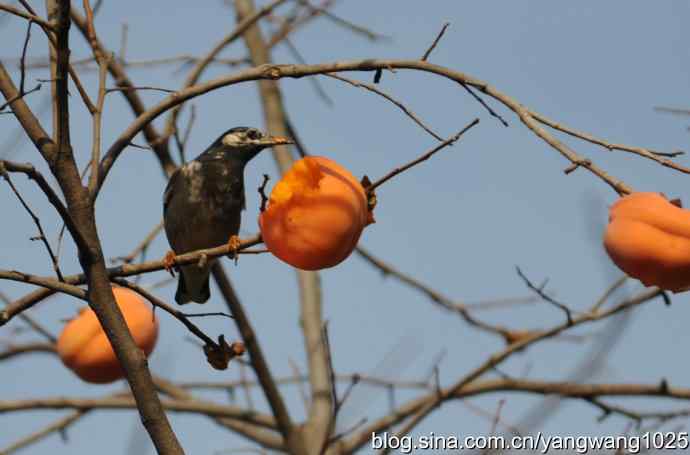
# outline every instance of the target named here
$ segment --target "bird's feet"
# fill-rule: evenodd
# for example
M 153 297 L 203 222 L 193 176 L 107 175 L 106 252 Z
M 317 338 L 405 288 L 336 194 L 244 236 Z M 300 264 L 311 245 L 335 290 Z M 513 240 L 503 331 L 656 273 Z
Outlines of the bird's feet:
M 232 235 L 229 240 L 228 243 L 229 252 L 228 256 L 233 259 L 237 263 L 239 255 L 238 254 L 241 243 L 240 237 L 237 235 Z
M 175 254 L 172 250 L 167 252 L 163 260 L 163 265 L 166 271 L 168 271 L 173 277 L 175 276 L 174 269 L 176 258 Z

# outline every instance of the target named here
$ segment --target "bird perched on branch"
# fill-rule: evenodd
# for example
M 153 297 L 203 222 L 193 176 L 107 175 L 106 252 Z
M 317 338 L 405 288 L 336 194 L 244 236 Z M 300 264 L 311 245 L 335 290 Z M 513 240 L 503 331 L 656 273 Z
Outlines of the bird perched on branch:
M 167 237 L 173 251 L 166 256 L 166 262 L 169 268 L 174 264 L 174 255 L 219 246 L 227 242 L 235 250 L 239 245 L 238 235 L 241 219 L 241 212 L 245 208 L 244 171 L 246 164 L 262 150 L 271 146 L 293 143 L 287 138 L 270 136 L 254 128 L 236 127 L 225 132 L 212 143 L 201 155 L 177 169 L 170 178 L 163 196 L 164 224 Z M 175 297 L 178 305 L 190 302 L 205 303 L 210 297 L 209 280 L 210 264 L 201 262 L 197 264 L 184 265 L 180 267 L 180 277 Z

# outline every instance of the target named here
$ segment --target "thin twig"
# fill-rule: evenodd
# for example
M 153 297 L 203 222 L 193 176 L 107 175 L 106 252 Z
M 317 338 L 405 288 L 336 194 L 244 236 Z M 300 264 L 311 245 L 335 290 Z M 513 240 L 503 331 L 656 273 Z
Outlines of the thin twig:
M 46 343 L 34 342 L 36 343 L 16 344 L 9 345 L 7 349 L 3 351 L 0 351 L 0 362 L 22 354 L 39 352 L 40 353 L 48 353 L 55 354 L 56 350 L 54 343 Z
M 242 18 L 233 30 L 214 46 L 212 50 L 198 62 L 188 75 L 183 85 L 183 89 L 189 88 L 197 83 L 205 69 L 217 56 L 220 52 L 237 39 L 241 37 L 244 32 L 252 26 L 259 20 L 270 13 L 287 0 L 274 0 L 253 13 L 252 15 Z M 181 107 L 181 106 L 172 110 L 166 122 L 164 137 L 168 138 L 172 136 Z
M 128 86 L 126 87 L 114 87 L 106 89 L 106 94 L 114 92 L 131 91 L 143 91 L 141 90 L 158 91 L 171 94 L 176 93 L 176 90 L 167 89 L 158 87 L 150 86 Z
M 605 148 L 610 151 L 615 151 L 615 150 L 628 152 L 654 161 L 665 167 L 673 169 L 684 174 L 690 174 L 690 168 L 681 165 L 674 162 L 667 158 L 669 156 L 677 156 L 677 153 L 666 153 L 654 151 L 646 148 L 629 146 L 622 144 L 615 144 L 595 137 L 590 134 L 573 129 L 552 120 L 543 115 L 530 110 L 529 112 L 535 120 L 556 130 L 577 138 Z
M 457 141 L 464 133 L 479 123 L 479 119 L 477 118 L 472 121 L 455 135 L 447 139 L 419 157 L 403 166 L 396 168 L 378 180 L 374 182 L 367 188 L 367 191 L 370 195 L 377 188 L 399 174 L 413 167 L 418 164 L 427 160 L 437 152 Z
M 401 406 L 395 414 L 383 417 L 367 426 L 347 441 L 343 450 L 356 450 L 368 441 L 372 432 L 379 432 L 410 417 L 408 423 L 395 436 L 400 437 L 410 431 L 428 415 L 446 400 L 474 395 L 481 386 L 477 381 L 482 375 L 494 368 L 516 353 L 523 352 L 529 347 L 537 343 L 554 337 L 578 325 L 602 320 L 650 301 L 660 296 L 661 292 L 658 288 L 652 288 L 632 297 L 607 310 L 596 313 L 585 313 L 574 318 L 572 324 L 562 323 L 545 330 L 536 332 L 491 355 L 479 366 L 461 378 L 454 384 L 437 392 L 432 392 L 423 397 L 411 401 Z M 528 391 L 540 390 L 544 394 L 556 393 L 557 388 L 564 393 L 565 389 L 553 384 L 547 392 L 540 386 L 529 381 L 500 379 L 496 381 L 486 381 L 485 384 L 502 384 L 501 389 Z M 646 393 L 659 396 L 677 395 L 678 391 L 663 384 L 659 386 L 643 387 Z M 562 384 L 571 390 L 581 387 L 580 392 L 589 391 L 576 394 L 562 393 L 562 395 L 583 398 L 583 395 L 591 396 L 593 389 L 591 385 L 579 385 L 571 383 Z M 619 388 L 620 395 L 628 395 Z M 598 393 L 595 395 L 608 395 L 612 393 Z M 690 399 L 690 390 L 688 390 L 687 399 Z M 634 388 L 639 391 L 643 389 Z
M 390 37 L 380 34 L 360 25 L 355 24 L 332 13 L 324 8 L 316 7 L 306 0 L 296 0 L 309 9 L 322 15 L 330 20 L 335 24 L 343 27 L 355 33 L 363 36 L 371 41 L 390 40 Z
M 335 74 L 325 74 L 325 76 L 340 80 L 358 88 L 362 88 L 377 94 L 391 102 L 399 108 L 409 117 L 423 129 L 433 137 L 442 142 L 444 139 L 434 132 L 409 109 L 402 103 L 398 101 L 388 94 L 380 90 L 374 86 L 363 82 L 357 81 Z
M 232 316 L 221 312 L 211 313 L 189 314 L 178 310 L 159 299 L 145 288 L 121 278 L 113 278 L 112 281 L 120 285 L 128 288 L 138 293 L 155 306 L 165 311 L 182 323 L 190 332 L 204 342 L 204 350 L 209 350 L 216 353 L 227 353 L 227 361 L 244 352 L 242 348 L 238 349 L 233 349 L 233 345 L 230 345 L 228 350 L 224 349 L 222 334 L 219 338 L 218 343 L 208 336 L 197 326 L 188 319 L 191 317 L 222 316 L 232 318 Z M 221 368 L 209 359 L 209 361 L 216 369 L 226 369 L 227 363 Z
M 536 293 L 545 301 L 551 304 L 559 309 L 565 313 L 568 324 L 571 325 L 573 324 L 573 320 L 572 313 L 568 306 L 554 299 L 550 296 L 544 291 L 545 284 L 541 286 L 537 286 L 530 281 L 522 271 L 519 266 L 516 266 L 516 271 L 518 275 L 525 283 L 528 287 L 530 289 Z
M 5 448 L 0 450 L 0 454 L 5 455 L 9 455 L 25 447 L 33 444 L 54 433 L 61 433 L 65 432 L 67 428 L 88 413 L 90 411 L 84 410 L 73 411 L 73 412 L 66 416 L 61 418 L 50 424 L 18 440 Z
M 93 200 L 96 198 L 96 189 L 98 182 L 99 167 L 101 151 L 102 117 L 104 106 L 105 98 L 107 91 L 105 86 L 106 82 L 108 67 L 107 59 L 98 45 L 98 40 L 95 29 L 93 13 L 89 0 L 83 0 L 83 6 L 86 13 L 88 34 L 88 39 L 99 68 L 98 81 L 98 92 L 97 103 L 92 114 L 92 131 L 93 137 L 91 161 L 91 172 L 88 185 L 89 191 Z
M 446 31 L 450 24 L 449 22 L 446 22 L 440 31 L 431 45 L 426 51 L 423 56 L 422 55 L 421 61 L 426 61 L 441 39 Z
M 461 81 L 460 84 L 480 105 L 486 109 L 489 114 L 493 117 L 497 119 L 501 122 L 503 126 L 508 127 L 509 125 L 507 121 L 484 101 L 480 96 L 476 94 L 472 88 L 467 84 Z
M 456 313 L 461 317 L 469 324 L 479 329 L 499 336 L 508 341 L 512 336 L 512 332 L 504 327 L 493 325 L 482 321 L 473 316 L 466 304 L 455 302 L 447 297 L 411 276 L 400 271 L 390 265 L 377 257 L 359 245 L 356 250 L 359 255 L 379 270 L 386 276 L 392 276 L 411 287 L 423 293 L 434 303 L 445 309 Z
M 26 70 L 25 61 L 29 43 L 31 35 L 31 29 L 33 22 L 31 19 L 28 23 L 20 61 L 20 71 L 21 75 L 20 82 L 20 86 L 19 90 L 20 94 L 24 93 L 25 86 Z
M 62 282 L 64 282 L 64 278 L 61 271 L 56 257 L 43 229 L 40 219 L 30 207 L 21 195 L 13 183 L 6 168 L 5 162 L 0 160 L 0 176 L 2 176 L 8 184 L 24 208 L 30 216 L 37 227 L 39 233 L 39 237 L 33 237 L 32 240 L 40 240 L 45 245 L 51 260 L 53 268 L 58 278 Z
M 135 260 L 137 256 L 144 253 L 150 245 L 158 236 L 163 229 L 163 223 L 162 221 L 157 224 L 135 248 L 128 254 L 124 256 L 120 256 L 112 259 L 111 262 L 120 261 L 129 264 Z
M 4 111 L 5 108 L 9 106 L 16 101 L 23 98 L 28 95 L 35 92 L 40 90 L 43 84 L 39 83 L 33 88 L 25 92 L 21 92 L 16 95 L 8 100 L 0 106 L 0 112 Z
M 309 80 L 312 84 L 317 95 L 323 100 L 325 104 L 329 106 L 333 106 L 334 102 L 322 86 L 317 78 L 310 78 Z M 287 47 L 290 52 L 300 64 L 306 64 L 307 62 L 292 41 L 287 36 L 284 40 Z
M 49 343 L 54 344 L 56 343 L 57 339 L 53 334 L 30 316 L 25 313 L 19 315 L 20 319 L 24 322 L 37 333 L 45 338 Z M 11 304 L 11 300 L 8 296 L 1 292 L 0 293 L 0 299 L 4 304 L 6 306 Z

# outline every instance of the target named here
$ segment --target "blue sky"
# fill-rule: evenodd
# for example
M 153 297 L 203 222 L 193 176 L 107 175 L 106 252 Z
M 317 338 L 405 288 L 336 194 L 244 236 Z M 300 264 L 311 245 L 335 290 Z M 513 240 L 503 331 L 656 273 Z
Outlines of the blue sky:
M 609 187 L 581 169 L 565 177 L 566 160 L 526 129 L 508 109 L 487 100 L 511 125 L 504 129 L 458 86 L 427 74 L 402 71 L 385 74 L 380 88 L 394 94 L 443 136 L 449 136 L 477 116 L 482 122 L 453 147 L 380 188 L 375 224 L 366 230 L 361 243 L 387 261 L 451 297 L 466 302 L 529 295 L 514 269 L 517 264 L 536 282 L 549 278 L 549 290 L 575 310 L 585 310 L 620 273 L 611 265 L 600 244 L 607 208 L 617 197 Z M 688 119 L 656 113 L 653 106 L 690 107 L 689 5 L 686 1 L 646 2 L 584 0 L 577 2 L 483 0 L 420 2 L 404 1 L 338 2 L 333 12 L 391 38 L 373 43 L 321 19 L 293 35 L 293 41 L 309 63 L 365 58 L 415 58 L 421 55 L 446 21 L 452 24 L 429 60 L 480 78 L 546 116 L 606 140 L 664 151 L 688 148 Z M 374 371 L 388 351 L 400 345 L 404 354 L 380 373 L 393 378 L 418 378 L 425 375 L 438 352 L 447 352 L 440 368 L 442 384 L 450 384 L 501 347 L 501 341 L 478 332 L 353 256 L 342 264 L 321 274 L 336 370 L 341 373 Z M 281 81 L 287 108 L 310 153 L 332 157 L 358 175 L 380 176 L 431 147 L 435 142 L 391 104 L 374 95 L 333 80 L 319 78 L 334 106 L 325 105 L 306 79 Z M 122 23 L 128 23 L 128 60 L 204 53 L 233 27 L 235 14 L 220 1 L 202 3 L 172 1 L 106 2 L 95 21 L 100 38 L 112 49 L 118 49 Z M 664 376 L 672 385 L 690 386 L 690 371 L 683 357 L 690 338 L 685 320 L 690 316 L 688 297 L 681 293 L 668 308 L 657 302 L 638 309 L 594 381 L 656 383 Z M 243 257 L 237 267 L 225 261 L 276 375 L 291 375 L 290 359 L 304 368 L 305 360 L 298 324 L 299 310 L 294 272 L 269 255 Z M 98 201 L 97 212 L 101 238 L 108 258 L 129 252 L 161 218 L 164 181 L 155 159 L 146 151 L 130 148 L 119 158 Z M 0 400 L 55 396 L 101 396 L 123 386 L 87 386 L 68 372 L 52 357 L 37 355 L 0 363 Z M 189 141 L 189 156 L 199 154 L 222 130 L 239 125 L 263 126 L 254 83 L 226 88 L 195 100 L 196 122 Z M 56 434 L 25 451 L 37 455 L 55 452 L 125 454 L 138 419 L 129 412 L 96 412 L 70 429 L 67 449 Z M 564 142 L 637 190 L 658 191 L 683 198 L 687 195 L 687 177 L 635 156 L 564 138 Z M 561 381 L 589 354 L 603 323 L 574 330 L 585 342 L 558 340 L 540 344 L 506 362 L 502 371 L 518 376 L 529 370 L 529 377 Z M 43 247 L 29 240 L 36 228 L 5 185 L 0 185 L 3 236 L 0 240 L 0 268 L 50 275 L 51 269 Z M 240 368 L 211 372 L 181 325 L 161 314 L 161 339 L 151 359 L 152 370 L 180 381 L 237 379 Z M 581 402 L 568 402 L 542 427 L 547 434 L 619 434 L 628 422 L 616 416 L 597 423 L 598 410 Z M 172 423 L 188 453 L 212 453 L 223 449 L 248 447 L 248 443 L 217 428 L 206 418 L 171 415 Z M 451 402 L 421 424 L 419 434 L 477 435 L 489 432 L 491 421 L 474 415 L 462 402 Z M 545 303 L 480 314 L 490 320 L 517 328 L 546 327 L 561 321 L 562 314 Z M 241 230 L 246 234 L 256 233 L 261 173 L 278 174 L 269 152 L 252 161 L 245 174 L 248 205 Z M 63 414 L 59 411 L 0 415 L 0 448 Z M 492 412 L 503 397 L 502 419 L 515 425 L 537 399 L 520 393 L 476 397 L 469 402 Z M 0 117 L 0 156 L 40 164 L 39 154 L 25 141 L 11 146 L 17 125 L 10 115 Z M 83 166 L 90 154 L 90 119 L 75 93 L 72 97 L 72 136 L 77 157 Z M 131 111 L 116 93 L 107 97 L 103 129 L 105 147 L 132 121 Z M 55 333 L 82 303 L 58 296 L 31 311 Z M 387 410 L 385 393 L 360 386 L 344 416 L 353 420 Z M 136 84 L 176 89 L 185 75 L 170 66 L 129 71 Z M 0 22 L 0 58 L 19 57 L 26 24 L 14 17 Z M 33 186 L 18 176 L 14 181 L 40 215 L 51 239 L 56 238 L 59 221 Z M 207 333 L 238 337 L 233 325 L 223 318 L 200 321 Z M 67 241 L 60 261 L 64 272 L 78 271 L 72 243 Z M 0 330 L 0 341 L 29 340 L 28 334 L 12 334 L 22 323 L 14 322 Z M 298 390 L 287 387 L 286 398 L 296 418 L 304 416 Z M 45 56 L 45 40 L 34 27 L 29 56 Z M 3 281 L 0 290 L 16 299 L 31 288 Z M 90 55 L 80 35 L 72 33 L 74 59 Z M 656 400 L 631 400 L 626 403 L 646 410 L 670 406 Z M 162 257 L 168 247 L 164 238 L 157 239 L 148 257 Z M 229 59 L 246 55 L 240 40 L 222 54 Z M 275 62 L 293 62 L 293 56 L 281 45 L 274 52 Z M 204 75 L 208 79 L 234 70 L 216 65 Z M 214 289 L 206 310 L 224 308 Z M 174 285 L 155 292 L 172 303 Z M 141 93 L 150 106 L 163 97 L 160 93 Z M 36 69 L 29 73 L 28 86 L 47 74 Z M 82 76 L 95 95 L 95 73 Z M 38 110 L 46 88 L 29 99 Z M 149 285 L 165 277 L 159 272 L 142 280 Z M 371 73 L 347 75 L 370 82 Z M 209 394 L 210 400 L 228 400 L 225 394 Z M 632 281 L 630 293 L 641 287 Z M 48 112 L 41 119 L 49 127 Z M 400 393 L 398 403 L 411 394 Z

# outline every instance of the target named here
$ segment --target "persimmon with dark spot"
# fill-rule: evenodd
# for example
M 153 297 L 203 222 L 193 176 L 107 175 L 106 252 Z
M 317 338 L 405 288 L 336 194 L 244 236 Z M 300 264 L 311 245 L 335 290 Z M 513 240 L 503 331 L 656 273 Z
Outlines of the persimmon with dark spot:
M 348 170 L 329 158 L 313 156 L 296 161 L 273 188 L 266 209 L 259 215 L 259 223 L 263 240 L 270 252 L 283 261 L 295 267 L 305 270 L 317 270 L 335 266 L 347 258 L 355 248 L 363 230 L 367 225 L 374 222 L 373 215 L 369 208 L 366 192 L 362 185 Z
M 682 208 L 668 200 L 662 194 L 649 192 L 637 192 L 623 197 L 611 206 L 609 214 L 609 222 L 604 237 L 604 247 L 615 264 L 628 275 L 639 280 L 646 286 L 656 286 L 664 290 L 679 292 L 690 289 L 690 211 Z
M 71 370 L 84 381 L 92 383 L 109 383 L 124 377 L 124 372 L 100 323 L 92 309 L 86 307 L 81 309 L 77 316 L 66 324 L 57 340 L 57 352 L 64 365 Z M 159 326 L 150 304 L 137 293 L 126 288 L 118 287 L 113 287 L 113 292 L 116 302 L 122 313 L 137 346 L 149 357 L 157 342 Z

